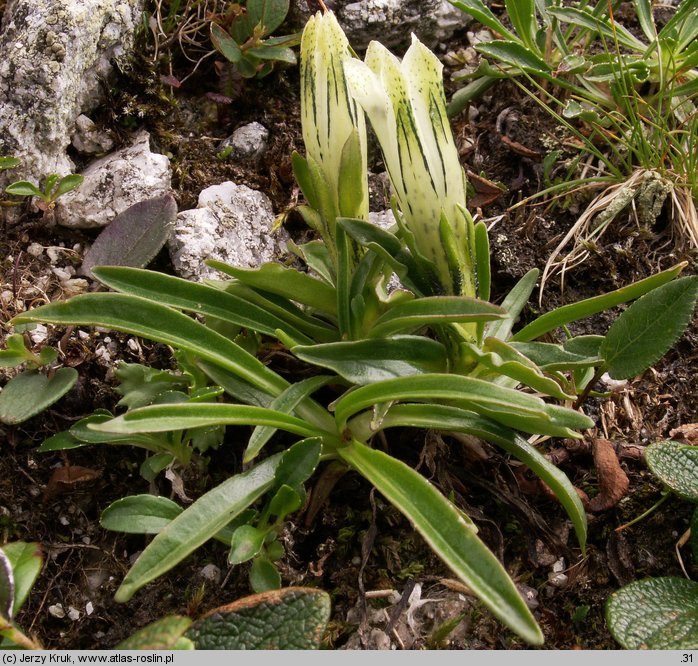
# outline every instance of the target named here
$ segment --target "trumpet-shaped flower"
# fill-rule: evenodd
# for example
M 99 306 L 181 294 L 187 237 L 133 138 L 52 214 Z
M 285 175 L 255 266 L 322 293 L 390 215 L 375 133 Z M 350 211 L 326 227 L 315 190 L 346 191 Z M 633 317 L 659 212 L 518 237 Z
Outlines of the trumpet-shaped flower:
M 301 112 L 303 137 L 306 149 L 306 159 L 295 156 L 294 164 L 300 184 L 310 204 L 322 218 L 320 230 L 333 245 L 335 221 L 338 216 L 368 219 L 368 195 L 365 118 L 362 110 L 348 93 L 343 66 L 344 62 L 353 58 L 349 43 L 332 12 L 317 13 L 306 25 L 302 36 L 300 65 L 301 73 Z
M 349 91 L 366 113 L 377 136 L 405 226 L 413 237 L 416 250 L 434 264 L 443 292 L 475 296 L 471 239 L 472 222 L 465 209 L 465 179 L 447 117 L 442 78 L 442 65 L 436 56 L 413 35 L 411 45 L 401 62 L 378 42 L 369 45 L 364 62 L 354 59 L 345 61 L 344 69 Z

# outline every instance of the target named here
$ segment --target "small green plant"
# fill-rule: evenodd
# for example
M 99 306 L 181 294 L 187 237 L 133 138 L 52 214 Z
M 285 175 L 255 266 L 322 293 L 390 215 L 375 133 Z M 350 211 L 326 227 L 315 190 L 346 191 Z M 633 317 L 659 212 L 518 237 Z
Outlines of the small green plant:
M 161 498 L 124 498 L 107 509 L 101 519 L 106 528 L 158 532 L 125 577 L 115 597 L 125 602 L 212 537 L 226 542 L 231 563 L 249 562 L 253 589 L 269 589 L 281 583 L 273 562 L 283 554 L 278 538 L 284 519 L 303 504 L 306 482 L 321 465 L 359 473 L 404 514 L 440 558 L 502 622 L 531 644 L 543 642 L 542 632 L 502 564 L 479 538 L 473 521 L 418 473 L 395 456 L 371 446 L 374 436 L 397 426 L 476 435 L 524 463 L 551 488 L 570 517 L 583 551 L 587 516 L 570 481 L 525 436 L 578 437 L 594 422 L 577 409 L 603 371 L 620 378 L 642 372 L 671 346 L 689 322 L 698 293 L 698 277 L 677 278 L 685 263 L 621 289 L 549 312 L 520 328 L 515 325 L 538 279 L 537 269 L 526 274 L 498 306 L 490 302 L 489 246 L 485 224 L 475 224 L 465 207 L 465 180 L 448 122 L 439 59 L 415 39 L 401 62 L 378 43 L 371 43 L 364 62 L 357 60 L 332 13 L 313 16 L 306 26 L 301 43 L 301 112 L 306 155 L 293 154 L 293 167 L 306 201 L 299 211 L 321 238 L 294 249 L 312 273 L 269 263 L 258 269 L 242 269 L 212 260 L 207 263 L 232 279 L 199 284 L 144 270 L 120 267 L 95 267 L 92 274 L 117 293 L 86 294 L 22 314 L 14 322 L 42 321 L 57 325 L 98 325 L 171 345 L 227 394 L 228 400 L 187 401 L 138 407 L 85 428 L 96 436 L 132 437 L 227 425 L 255 426 L 241 456 L 247 468 L 209 491 L 185 510 Z M 389 232 L 368 224 L 367 142 L 364 112 L 374 127 L 393 186 L 396 227 Z M 606 336 L 570 336 L 567 324 L 630 301 L 637 301 L 619 317 Z M 300 378 L 293 382 L 256 357 L 277 351 L 281 346 L 295 358 Z M 244 348 L 242 331 L 252 331 L 260 349 Z M 387 284 L 395 272 L 403 285 L 392 291 Z M 275 436 L 280 429 L 295 440 Z
M 683 1 L 661 31 L 655 27 L 650 0 L 635 0 L 633 5 L 646 42 L 632 34 L 615 20 L 612 3 L 598 2 L 594 8 L 583 2 L 571 8 L 556 0 L 506 3 L 507 14 L 516 32 L 509 31 L 480 0 L 453 2 L 503 38 L 483 42 L 475 48 L 498 63 L 497 69 L 484 60 L 472 83 L 455 95 L 449 110 L 455 114 L 485 87 L 502 77 L 513 79 L 567 129 L 581 149 L 570 162 L 566 178 L 516 205 L 524 205 L 538 198 L 563 196 L 572 191 L 601 190 L 553 251 L 543 273 L 541 292 L 549 274 L 566 271 L 585 260 L 613 220 L 629 209 L 639 225 L 652 226 L 666 202 L 670 202 L 669 215 L 677 240 L 698 247 L 698 182 L 696 178 L 696 156 L 698 148 L 698 6 L 690 0 Z M 562 259 L 558 258 L 570 241 L 574 245 Z M 592 161 L 599 165 L 589 176 Z
M 211 39 L 214 46 L 235 68 L 243 78 L 261 78 L 269 74 L 273 69 L 275 61 L 296 65 L 296 55 L 291 48 L 300 42 L 300 34 L 271 37 L 272 33 L 284 22 L 289 9 L 289 0 L 247 0 L 245 5 L 233 4 L 221 21 L 211 23 Z
M 613 594 L 606 604 L 606 617 L 609 628 L 618 642 L 627 649 L 669 649 L 682 650 L 698 648 L 698 632 L 695 621 L 698 610 L 698 583 L 691 580 L 675 577 L 645 578 L 629 584 Z M 697 505 L 692 518 L 688 534 L 694 561 L 698 558 L 698 447 L 674 441 L 663 441 L 649 446 L 645 452 L 646 461 L 651 470 L 671 492 Z
M 56 200 L 61 196 L 77 188 L 84 180 L 83 176 L 78 174 L 70 174 L 62 177 L 58 174 L 51 174 L 44 179 L 43 189 L 28 181 L 17 181 L 9 185 L 5 188 L 5 192 L 16 196 L 29 197 L 34 197 L 38 199 L 37 206 L 45 212 L 52 210 L 55 206 Z
M 46 346 L 37 354 L 31 350 L 24 335 L 16 332 L 6 339 L 6 350 L 0 350 L 0 367 L 12 368 L 25 365 L 25 369 L 7 382 L 0 393 L 0 422 L 10 425 L 18 424 L 38 414 L 56 402 L 74 386 L 78 378 L 78 372 L 73 368 L 56 366 L 58 355 L 57 351 L 51 347 Z

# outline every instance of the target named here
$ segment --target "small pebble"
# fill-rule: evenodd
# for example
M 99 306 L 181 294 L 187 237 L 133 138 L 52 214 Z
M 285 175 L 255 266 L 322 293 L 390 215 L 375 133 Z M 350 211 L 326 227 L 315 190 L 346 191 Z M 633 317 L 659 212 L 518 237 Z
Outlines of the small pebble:
M 79 620 L 79 619 L 81 615 L 79 611 L 73 607 L 69 606 L 67 615 L 70 620 L 75 621 Z
M 44 250 L 42 245 L 38 243 L 32 243 L 27 247 L 26 252 L 32 256 L 37 258 L 42 255 Z
M 65 618 L 65 613 L 62 604 L 58 603 L 48 607 L 48 611 L 51 616 L 58 618 Z
M 63 515 L 59 517 L 59 521 L 62 525 L 66 526 L 70 524 L 69 518 Z
M 85 607 L 85 612 L 87 616 L 90 616 L 94 611 L 94 606 L 92 602 L 87 602 L 86 606 Z

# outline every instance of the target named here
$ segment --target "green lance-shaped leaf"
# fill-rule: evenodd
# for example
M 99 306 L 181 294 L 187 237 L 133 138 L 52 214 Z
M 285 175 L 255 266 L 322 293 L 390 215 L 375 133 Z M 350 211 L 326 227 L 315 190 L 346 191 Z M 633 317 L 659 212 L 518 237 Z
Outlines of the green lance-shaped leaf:
M 430 325 L 440 325 L 448 323 L 463 323 L 489 321 L 506 318 L 507 314 L 499 306 L 469 297 L 449 296 L 434 296 L 419 298 L 397 304 L 376 320 L 369 334 L 371 338 L 384 337 L 402 331 L 411 330 Z
M 5 188 L 6 193 L 18 196 L 35 196 L 42 197 L 43 194 L 37 186 L 28 181 L 16 181 Z
M 176 348 L 189 351 L 236 374 L 253 385 L 275 396 L 289 386 L 286 381 L 236 344 L 183 314 L 164 306 L 139 297 L 123 294 L 107 293 L 80 295 L 67 301 L 52 303 L 22 314 L 14 319 L 13 323 L 42 322 L 55 324 L 99 326 L 128 333 L 171 345 Z
M 263 26 L 265 35 L 271 34 L 282 24 L 285 19 L 289 9 L 289 0 L 249 0 L 246 4 L 247 14 L 248 20 L 252 22 L 253 26 L 257 24 Z
M 183 511 L 180 505 L 165 497 L 144 494 L 125 497 L 114 502 L 103 511 L 100 517 L 100 525 L 106 529 L 125 533 L 146 534 L 156 534 L 163 529 Z
M 496 617 L 529 643 L 540 645 L 544 636 L 513 582 L 502 565 L 468 525 L 458 510 L 425 479 L 410 467 L 386 454 L 356 442 L 338 450 L 340 457 L 374 485 L 381 494 L 406 516 L 433 550 L 478 597 Z
M 524 343 L 511 342 L 510 346 L 525 356 L 542 369 L 547 371 L 566 370 L 596 366 L 601 364 L 602 360 L 598 354 L 598 348 L 604 336 L 579 336 L 586 338 L 594 338 L 593 343 L 584 348 L 580 345 L 576 347 L 572 346 L 536 342 Z M 576 353 L 577 350 L 586 352 L 584 353 Z M 576 340 L 574 337 L 571 341 Z
M 175 308 L 217 318 L 273 337 L 275 330 L 280 329 L 300 341 L 309 342 L 310 338 L 296 329 L 287 322 L 262 308 L 240 297 L 213 287 L 152 271 L 129 268 L 103 267 L 93 269 L 93 274 L 105 285 L 116 291 L 137 296 Z
M 626 379 L 641 373 L 662 357 L 683 333 L 690 321 L 698 295 L 698 275 L 681 278 L 657 288 L 640 298 L 618 317 L 609 330 L 599 352 L 606 364 L 609 375 L 615 379 Z
M 558 382 L 551 378 L 544 375 L 539 367 L 523 354 L 505 342 L 496 338 L 487 338 L 481 348 L 473 344 L 465 344 L 468 351 L 481 364 L 495 373 L 509 377 L 517 382 L 530 387 L 537 391 L 562 400 L 573 400 L 574 396 L 566 394 Z
M 412 427 L 470 434 L 495 444 L 525 464 L 551 488 L 567 512 L 574 525 L 577 536 L 583 551 L 585 549 L 587 528 L 586 513 L 577 493 L 567 476 L 524 439 L 507 428 L 492 420 L 474 413 L 455 407 L 432 404 L 417 405 L 410 404 L 392 406 L 371 432 L 392 427 Z
M 519 36 L 526 46 L 533 50 L 537 50 L 536 41 L 536 35 L 539 27 L 536 20 L 535 11 L 535 4 L 534 0 L 505 0 L 507 15 Z
M 335 290 L 329 285 L 324 282 L 299 271 L 270 262 L 257 269 L 246 269 L 237 267 L 215 260 L 208 260 L 205 264 L 237 279 L 245 285 L 287 298 L 328 314 L 336 315 L 336 297 Z
M 231 540 L 231 546 L 228 558 L 229 564 L 234 565 L 240 564 L 248 561 L 256 556 L 261 550 L 267 533 L 251 525 L 248 524 L 244 525 L 240 525 L 233 533 Z
M 320 345 L 295 347 L 291 350 L 297 357 L 309 363 L 333 370 L 342 377 L 353 384 L 362 385 L 393 378 L 417 374 L 447 372 L 447 354 L 443 345 L 433 340 L 418 336 L 396 336 L 391 338 L 332 343 Z
M 673 441 L 664 441 L 650 445 L 645 451 L 645 456 L 648 466 L 657 477 L 675 493 L 693 502 L 698 502 L 698 446 L 692 446 Z
M 282 454 L 282 458 L 276 470 L 274 487 L 278 489 L 284 485 L 294 488 L 299 488 L 313 474 L 319 463 L 322 451 L 322 441 L 318 438 L 310 438 L 297 442 Z
M 148 406 L 129 411 L 122 415 L 108 421 L 94 424 L 90 427 L 98 432 L 122 434 L 157 432 L 165 432 L 218 425 L 260 425 L 278 428 L 306 437 L 325 434 L 304 420 L 276 410 L 253 406 L 218 403 L 179 403 Z
M 15 615 L 19 612 L 27 598 L 43 566 L 43 556 L 39 543 L 20 542 L 4 544 L 1 549 L 7 566 L 7 562 L 11 570 L 13 601 L 10 615 Z M 5 572 L 8 567 L 4 566 Z M 0 578 L 4 574 L 0 573 Z
M 462 0 L 460 1 L 450 0 L 451 4 L 472 16 L 484 26 L 488 27 L 496 33 L 501 35 L 513 42 L 519 42 L 520 40 L 518 36 L 507 29 L 491 11 L 482 0 Z
M 188 639 L 184 639 L 183 635 L 192 624 L 191 618 L 173 615 L 158 620 L 139 630 L 134 634 L 116 645 L 114 649 L 123 650 L 162 650 L 185 649 L 194 649 L 193 643 Z
M 27 362 L 37 361 L 38 359 L 25 344 L 24 336 L 16 333 L 6 337 L 6 350 L 0 350 L 0 367 L 15 367 Z
M 603 17 L 596 15 L 590 10 L 571 7 L 549 7 L 548 12 L 562 22 L 597 32 L 612 43 L 616 43 L 633 50 L 645 51 L 646 45 L 620 24 L 609 17 Z
M 35 370 L 26 370 L 9 381 L 0 392 L 0 422 L 10 425 L 18 424 L 38 414 L 64 396 L 75 384 L 78 378 L 78 372 L 73 368 L 64 368 L 59 369 L 50 377 L 43 373 Z
M 186 634 L 199 650 L 254 650 L 259 649 L 306 650 L 319 648 L 330 614 L 330 597 L 326 592 L 312 588 L 289 587 L 246 597 L 228 605 L 215 609 L 194 624 Z
M 216 22 L 211 22 L 211 40 L 215 48 L 227 59 L 231 62 L 236 64 L 242 59 L 242 52 L 237 42 L 221 27 Z
M 304 399 L 334 378 L 325 376 L 316 376 L 293 384 L 284 391 L 269 404 L 269 408 L 288 414 Z M 262 448 L 271 438 L 277 429 L 269 426 L 257 426 L 249 439 L 243 458 L 243 462 L 247 463 L 254 459 Z
M 487 323 L 485 327 L 485 335 L 489 337 L 495 337 L 502 340 L 508 339 L 515 323 L 528 301 L 537 281 L 539 273 L 538 269 L 531 269 L 520 279 L 514 287 L 507 295 L 500 306 L 509 315 L 505 318 Z
M 277 467 L 283 454 L 276 454 L 246 472 L 233 476 L 202 496 L 164 528 L 144 550 L 126 576 L 114 598 L 119 602 L 128 601 L 140 588 L 175 566 L 224 527 L 234 518 L 269 490 L 273 485 Z
M 610 630 L 616 640 L 625 648 L 631 650 L 645 649 L 656 650 L 698 650 L 698 583 L 681 578 L 664 577 L 646 579 L 634 582 L 613 593 L 606 604 L 606 619 Z
M 583 319 L 621 304 L 637 298 L 675 279 L 688 264 L 683 262 L 667 270 L 611 292 L 575 303 L 563 306 L 539 317 L 516 333 L 510 340 L 517 342 L 527 342 L 538 338 L 548 332 L 577 320 Z
M 51 194 L 53 200 L 79 187 L 84 181 L 84 176 L 77 174 L 69 174 L 60 179 L 54 191 Z
M 362 410 L 373 405 L 398 400 L 425 402 L 442 400 L 481 414 L 507 426 L 527 432 L 575 437 L 580 435 L 570 428 L 591 428 L 594 422 L 584 415 L 569 409 L 546 404 L 540 398 L 482 380 L 450 374 L 426 374 L 403 378 L 388 380 L 361 387 L 345 395 L 335 403 L 335 417 L 340 431 L 344 430 L 348 418 Z
M 482 42 L 477 45 L 477 50 L 482 53 L 511 66 L 529 73 L 535 74 L 541 76 L 547 76 L 552 69 L 542 58 L 529 48 L 519 43 L 502 40 L 490 40 L 492 41 Z

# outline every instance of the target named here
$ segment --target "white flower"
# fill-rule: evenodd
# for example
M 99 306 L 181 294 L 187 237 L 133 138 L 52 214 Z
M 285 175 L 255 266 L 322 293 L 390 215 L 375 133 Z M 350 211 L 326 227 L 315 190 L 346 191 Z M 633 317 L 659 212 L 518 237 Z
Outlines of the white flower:
M 475 282 L 472 268 L 471 221 L 465 209 L 465 178 L 448 120 L 442 80 L 442 65 L 436 56 L 413 35 L 411 45 L 401 62 L 378 42 L 369 44 L 364 63 L 355 59 L 345 61 L 344 69 L 350 93 L 366 112 L 380 143 L 385 162 L 406 227 L 413 236 L 416 249 L 435 265 L 444 292 L 475 296 Z

